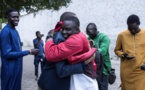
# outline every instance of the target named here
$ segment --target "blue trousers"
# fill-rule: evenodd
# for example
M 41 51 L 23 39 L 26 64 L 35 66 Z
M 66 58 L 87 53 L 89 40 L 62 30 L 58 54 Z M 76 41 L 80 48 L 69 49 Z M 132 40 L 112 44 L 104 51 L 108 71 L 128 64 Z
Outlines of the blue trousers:
M 34 62 L 35 70 L 35 76 L 38 77 L 39 64 L 40 62 L 41 66 L 41 73 L 43 71 L 44 65 L 44 57 L 40 56 L 35 56 Z
M 101 79 L 101 81 L 99 85 L 99 90 L 108 90 L 108 75 L 104 75 L 104 74 L 103 72 Z

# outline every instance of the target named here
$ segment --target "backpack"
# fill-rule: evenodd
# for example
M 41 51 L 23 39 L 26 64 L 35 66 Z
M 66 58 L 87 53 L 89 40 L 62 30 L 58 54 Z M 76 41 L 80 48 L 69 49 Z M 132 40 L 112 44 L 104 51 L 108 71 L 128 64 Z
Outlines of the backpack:
M 103 68 L 106 68 L 108 72 L 109 76 L 108 74 L 108 82 L 109 84 L 113 84 L 115 82 L 116 78 L 115 69 L 113 68 L 111 68 L 111 71 L 110 71 L 104 62 L 104 61 L 103 57 L 99 51 L 96 51 L 95 64 L 96 62 L 97 68 L 97 73 L 96 71 L 97 76 L 98 86 L 102 85 L 101 84 L 101 82 L 103 74 Z M 98 40 L 97 47 L 99 47 L 100 40 L 100 36 L 99 35 Z
M 96 51 L 96 53 L 95 62 L 97 66 L 97 70 L 96 75 L 97 73 L 97 78 L 96 78 L 98 82 L 98 86 L 100 86 L 102 78 L 104 65 L 104 60 L 100 52 L 98 51 Z

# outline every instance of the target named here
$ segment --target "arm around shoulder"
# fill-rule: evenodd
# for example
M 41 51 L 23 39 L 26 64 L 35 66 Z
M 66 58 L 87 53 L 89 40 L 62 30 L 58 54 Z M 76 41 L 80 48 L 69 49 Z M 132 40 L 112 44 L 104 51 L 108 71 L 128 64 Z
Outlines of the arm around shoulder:
M 69 57 L 73 55 L 74 55 L 79 52 L 83 49 L 81 44 L 78 42 L 77 41 L 75 38 L 70 38 L 66 40 L 67 41 L 61 42 L 62 43 L 55 45 L 57 44 L 53 44 L 55 43 L 51 40 L 47 42 L 46 41 L 45 48 L 45 53 L 47 60 L 51 61 L 52 62 L 56 62 L 61 61 L 68 58 Z

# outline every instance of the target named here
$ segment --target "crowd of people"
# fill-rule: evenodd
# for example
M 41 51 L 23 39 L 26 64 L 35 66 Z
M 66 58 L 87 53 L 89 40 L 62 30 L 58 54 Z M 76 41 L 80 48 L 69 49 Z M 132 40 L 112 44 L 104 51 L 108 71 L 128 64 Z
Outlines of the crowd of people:
M 49 31 L 45 42 L 45 44 L 41 38 L 44 36 L 40 31 L 36 31 L 36 37 L 33 41 L 34 49 L 22 51 L 21 40 L 18 32 L 15 27 L 18 25 L 19 19 L 19 12 L 15 9 L 8 9 L 5 14 L 8 22 L 6 26 L 1 30 L 0 35 L 0 43 L 1 59 L 2 63 L 1 68 L 1 90 L 21 90 L 22 70 L 23 66 L 22 62 L 23 56 L 30 55 L 34 55 L 34 59 L 35 73 L 36 79 L 38 82 L 38 89 L 41 90 L 108 90 L 108 82 L 109 72 L 112 68 L 111 63 L 109 51 L 110 40 L 108 36 L 98 30 L 96 24 L 91 22 L 86 27 L 86 31 L 87 37 L 80 29 L 80 23 L 79 19 L 75 13 L 71 12 L 64 12 L 60 17 L 60 21 L 56 24 L 55 28 Z M 128 28 L 124 31 L 119 34 L 117 38 L 116 45 L 114 51 L 117 56 L 120 57 L 120 61 L 121 63 L 120 67 L 121 86 L 121 90 L 145 90 L 145 47 L 145 42 L 144 38 L 145 34 L 145 30 L 139 28 L 140 22 L 138 15 L 130 15 L 127 19 L 127 24 Z M 96 52 L 100 54 L 103 58 L 103 63 L 98 62 L 98 56 Z M 40 62 L 41 64 L 41 74 L 42 75 L 38 76 L 38 68 Z M 101 63 L 102 67 L 100 69 Z

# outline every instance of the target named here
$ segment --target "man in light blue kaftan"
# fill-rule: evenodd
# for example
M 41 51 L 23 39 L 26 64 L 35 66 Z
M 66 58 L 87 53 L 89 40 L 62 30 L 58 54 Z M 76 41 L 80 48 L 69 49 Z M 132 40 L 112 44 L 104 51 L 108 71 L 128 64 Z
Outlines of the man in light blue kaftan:
M 0 42 L 1 58 L 2 62 L 1 71 L 1 90 L 21 90 L 21 86 L 22 72 L 23 62 L 22 61 L 23 56 L 30 54 L 32 54 L 36 53 L 36 50 L 33 49 L 29 50 L 22 51 L 21 42 L 18 31 L 16 30 L 15 26 L 17 26 L 19 21 L 19 16 L 18 12 L 14 9 L 11 9 L 7 11 L 6 14 L 8 22 L 8 23 L 2 30 L 0 34 Z M 38 54 L 38 49 L 37 52 Z

